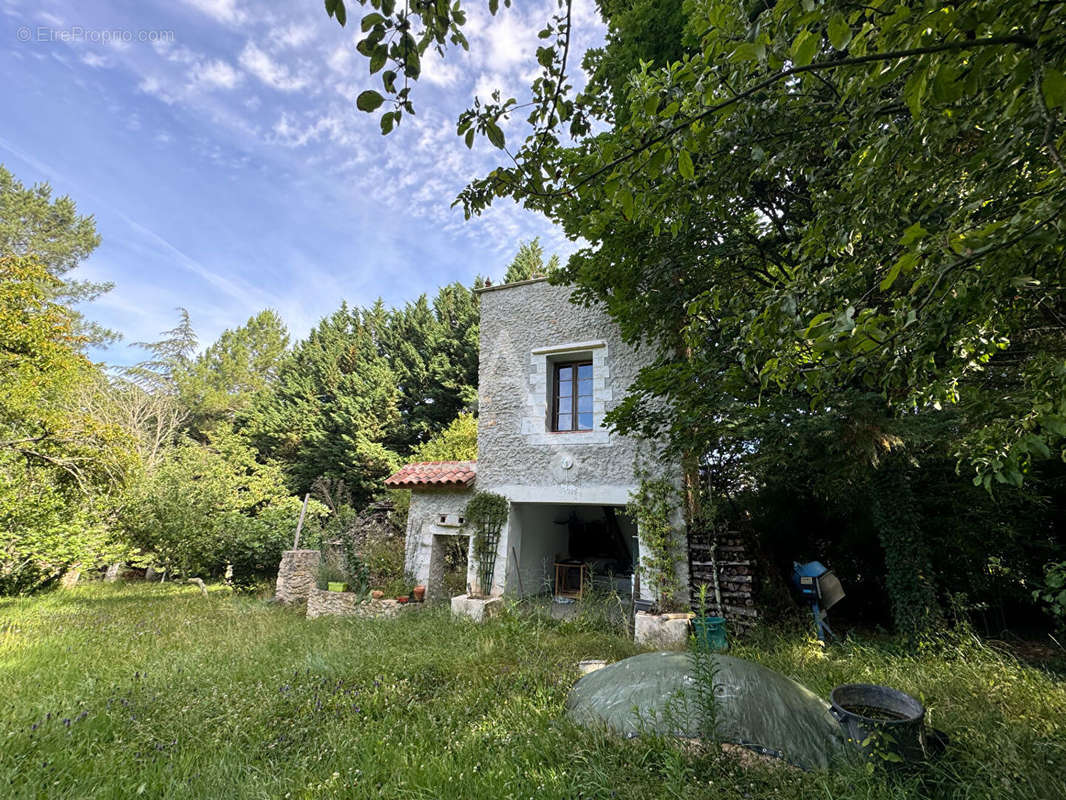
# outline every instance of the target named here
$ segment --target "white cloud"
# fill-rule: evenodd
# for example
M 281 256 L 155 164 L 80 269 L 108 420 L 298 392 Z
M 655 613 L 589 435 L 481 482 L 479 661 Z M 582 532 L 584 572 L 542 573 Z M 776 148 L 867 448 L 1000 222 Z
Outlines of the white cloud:
M 192 80 L 194 85 L 210 88 L 231 89 L 236 87 L 243 79 L 244 75 L 228 63 L 217 59 L 198 64 L 191 73 Z
M 229 24 L 237 24 L 243 22 L 247 17 L 245 10 L 239 5 L 238 0 L 183 0 L 188 4 L 217 20 Z
M 169 105 L 174 103 L 178 98 L 166 89 L 160 79 L 154 76 L 147 76 L 141 80 L 137 87 L 140 92 L 153 96 L 165 103 Z
M 306 87 L 309 82 L 305 76 L 292 74 L 286 65 L 276 62 L 253 42 L 249 41 L 241 52 L 239 60 L 242 66 L 266 85 L 281 91 L 295 91 Z
M 366 138 L 366 126 L 376 123 L 369 117 L 361 112 L 354 111 L 352 107 L 335 105 L 321 112 L 304 115 L 302 121 L 292 114 L 285 111 L 273 126 L 271 141 L 292 148 L 299 148 L 318 140 L 324 140 L 334 146 L 344 148 L 348 157 L 354 153 L 357 159 L 361 158 L 362 146 Z M 321 158 L 325 155 L 320 153 L 317 157 Z
M 327 60 L 328 65 L 333 71 L 344 74 L 349 73 L 354 51 L 350 44 L 345 44 L 336 48 L 330 55 Z
M 81 57 L 81 61 L 87 65 L 94 68 L 105 68 L 111 66 L 109 59 L 105 56 L 100 55 L 92 51 L 85 51 Z
M 292 23 L 284 28 L 275 28 L 270 33 L 270 39 L 277 45 L 281 47 L 292 48 L 297 48 L 310 41 L 314 33 L 314 29 L 311 25 L 295 23 Z
M 428 53 L 421 63 L 422 68 L 420 78 L 440 87 L 449 87 L 457 83 L 461 76 L 461 70 L 457 64 L 447 62 L 435 53 Z
M 539 41 L 537 34 L 544 20 L 523 20 L 514 9 L 500 13 L 486 27 L 483 34 L 485 41 L 482 45 L 481 53 L 483 64 L 494 71 L 507 72 L 514 70 L 529 70 L 531 61 L 535 64 L 534 54 Z

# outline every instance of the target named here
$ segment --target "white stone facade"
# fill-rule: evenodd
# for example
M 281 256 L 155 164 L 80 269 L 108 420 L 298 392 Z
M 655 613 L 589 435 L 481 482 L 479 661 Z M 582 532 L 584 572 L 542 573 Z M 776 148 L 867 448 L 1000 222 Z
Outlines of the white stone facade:
M 636 348 L 626 342 L 603 309 L 570 303 L 571 289 L 537 280 L 481 289 L 477 476 L 472 490 L 414 489 L 408 522 L 407 569 L 431 590 L 436 537 L 471 533 L 441 526 L 442 515 L 460 515 L 474 489 L 506 496 L 512 503 L 508 524 L 502 532 L 490 595 L 544 591 L 545 566 L 566 546 L 552 526 L 551 507 L 623 508 L 638 485 L 637 467 L 678 481 L 680 467 L 661 464 L 655 445 L 606 430 L 603 417 L 622 400 L 641 368 L 650 363 L 656 355 L 649 346 Z M 554 364 L 560 361 L 592 362 L 592 431 L 554 432 L 550 420 Z M 473 563 L 468 570 L 468 586 L 476 591 L 476 569 Z M 678 564 L 682 579 L 687 582 L 687 564 Z M 644 549 L 637 544 L 629 552 L 642 557 Z M 675 519 L 679 537 L 683 535 L 679 511 Z

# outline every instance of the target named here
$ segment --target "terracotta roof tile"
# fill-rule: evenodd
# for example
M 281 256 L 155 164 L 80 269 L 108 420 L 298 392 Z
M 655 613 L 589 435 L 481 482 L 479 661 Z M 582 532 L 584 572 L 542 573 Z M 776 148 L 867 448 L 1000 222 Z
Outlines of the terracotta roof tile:
M 385 486 L 392 488 L 434 487 L 468 487 L 473 484 L 476 474 L 477 461 L 437 461 L 435 462 L 418 462 L 407 465 L 385 480 Z

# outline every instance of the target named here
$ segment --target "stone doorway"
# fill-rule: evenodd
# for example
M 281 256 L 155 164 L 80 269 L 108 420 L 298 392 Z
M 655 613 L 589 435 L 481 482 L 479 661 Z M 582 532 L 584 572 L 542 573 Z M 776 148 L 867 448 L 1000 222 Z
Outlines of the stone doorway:
M 457 534 L 437 534 L 433 536 L 432 541 L 426 596 L 426 600 L 446 600 L 458 595 L 467 594 L 467 579 L 469 563 L 470 536 Z

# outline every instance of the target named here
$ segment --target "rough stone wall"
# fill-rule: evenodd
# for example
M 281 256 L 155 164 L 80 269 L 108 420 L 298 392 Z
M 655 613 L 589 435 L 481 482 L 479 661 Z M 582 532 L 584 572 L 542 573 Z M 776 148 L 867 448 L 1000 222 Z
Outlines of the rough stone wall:
M 321 556 L 319 550 L 302 549 L 284 551 L 277 577 L 275 598 L 280 602 L 291 604 L 306 602 L 311 591 L 315 588 Z
M 322 616 L 343 616 L 365 618 L 387 618 L 396 616 L 402 612 L 419 607 L 419 604 L 400 604 L 394 599 L 368 600 L 362 595 L 351 592 L 332 592 L 313 588 L 307 598 L 307 618 L 312 619 Z
M 598 426 L 605 414 L 621 401 L 641 367 L 649 363 L 654 355 L 650 346 L 636 350 L 623 342 L 619 331 L 603 310 L 570 304 L 571 289 L 536 280 L 481 292 L 478 443 L 479 449 L 477 488 L 502 493 L 517 502 L 556 502 L 624 504 L 635 483 L 634 466 L 638 453 L 643 455 L 649 469 L 658 469 L 648 444 L 599 429 L 590 432 L 552 433 L 549 429 L 547 406 L 552 359 L 566 360 L 568 351 L 585 354 L 593 361 L 594 421 Z
M 434 585 L 431 575 L 434 535 L 454 535 L 469 536 L 469 529 L 439 524 L 441 515 L 463 515 L 473 490 L 419 489 L 413 490 L 407 519 L 405 569 L 418 584 L 430 586 Z M 472 578 L 468 571 L 467 584 Z M 427 599 L 438 599 L 428 594 Z

